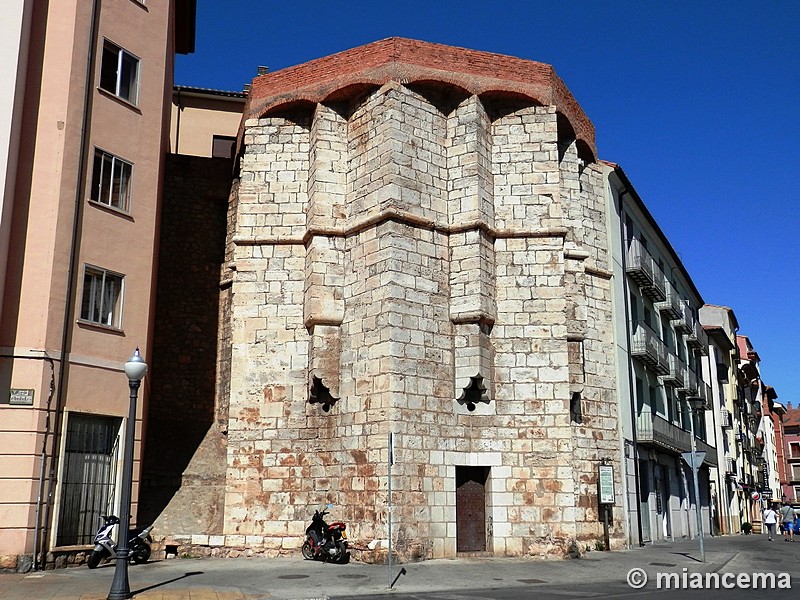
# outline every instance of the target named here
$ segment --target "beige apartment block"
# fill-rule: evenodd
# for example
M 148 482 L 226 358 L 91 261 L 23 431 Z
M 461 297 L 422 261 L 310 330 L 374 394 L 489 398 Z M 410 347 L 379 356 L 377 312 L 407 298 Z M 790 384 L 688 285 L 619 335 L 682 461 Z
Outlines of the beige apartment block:
M 239 128 L 246 97 L 245 92 L 234 92 L 176 85 L 172 94 L 170 126 L 170 154 L 201 157 L 232 158 L 235 152 L 236 134 Z
M 34 0 L 12 0 L 3 7 L 2 33 L 11 43 L 2 47 L 2 140 L 2 221 L 0 225 L 0 262 L 5 266 L 0 335 L 0 568 L 24 570 L 62 564 L 65 551 L 87 548 L 99 524 L 98 515 L 119 512 L 120 451 L 128 408 L 128 383 L 121 366 L 138 345 L 146 360 L 150 352 L 153 282 L 163 157 L 166 150 L 174 52 L 193 51 L 194 3 L 120 0 L 39 2 Z M 136 428 L 134 501 L 137 495 L 140 437 L 148 396 L 147 379 L 141 390 Z
M 230 391 L 218 404 L 228 407 L 224 534 L 229 543 L 241 538 L 252 551 L 297 553 L 313 509 L 333 502 L 332 516 L 347 522 L 352 540 L 389 544 L 389 514 L 392 519 L 391 543 L 401 559 L 436 558 L 481 551 L 508 556 L 575 554 L 603 539 L 598 514 L 598 467 L 602 461 L 615 468 L 618 500 L 611 518 L 612 546 L 623 542 L 610 276 L 603 171 L 595 159 L 593 126 L 550 65 L 488 53 L 393 38 L 255 78 L 246 109 L 230 239 L 232 251 L 225 276 L 233 279 L 227 305 L 230 363 L 221 375 Z

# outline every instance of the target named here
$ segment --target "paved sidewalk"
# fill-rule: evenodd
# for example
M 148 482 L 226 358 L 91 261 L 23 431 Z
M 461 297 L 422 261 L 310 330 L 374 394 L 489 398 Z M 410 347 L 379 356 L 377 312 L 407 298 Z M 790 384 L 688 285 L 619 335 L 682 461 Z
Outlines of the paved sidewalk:
M 742 558 L 744 553 L 754 552 L 794 557 L 795 545 L 769 544 L 759 536 L 732 536 L 706 539 L 706 563 L 699 562 L 698 541 L 682 541 L 613 552 L 592 552 L 577 560 L 544 560 L 497 558 L 443 559 L 393 566 L 392 579 L 403 567 L 407 573 L 399 577 L 394 587 L 394 593 L 448 592 L 458 597 L 458 590 L 483 590 L 483 597 L 492 597 L 492 590 L 528 587 L 531 594 L 555 593 L 563 583 L 625 586 L 628 570 L 639 567 L 648 572 L 680 572 L 687 567 L 693 572 L 722 572 L 738 562 L 742 568 L 751 568 L 753 562 Z M 341 565 L 305 561 L 299 556 L 273 559 L 257 558 L 222 559 L 172 559 L 131 566 L 129 570 L 130 587 L 137 600 L 244 600 L 334 598 L 348 596 L 367 596 L 390 593 L 387 565 L 369 565 L 357 562 Z M 105 600 L 115 571 L 113 564 L 90 570 L 84 566 L 36 573 L 0 575 L 0 598 L 8 600 Z M 796 557 L 791 564 L 800 564 Z

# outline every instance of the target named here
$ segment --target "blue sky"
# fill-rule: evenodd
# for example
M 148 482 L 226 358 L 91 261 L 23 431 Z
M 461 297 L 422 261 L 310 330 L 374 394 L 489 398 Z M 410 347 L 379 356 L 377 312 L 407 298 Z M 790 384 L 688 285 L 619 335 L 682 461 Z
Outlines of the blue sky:
M 255 76 L 259 64 L 276 70 L 387 37 L 398 36 L 500 53 L 551 64 L 596 126 L 598 157 L 621 165 L 671 242 L 707 303 L 731 306 L 739 321 L 741 334 L 748 335 L 760 356 L 764 382 L 775 387 L 781 402 L 800 404 L 799 340 L 800 326 L 800 242 L 800 191 L 800 3 L 793 0 L 748 2 L 738 0 L 687 2 L 506 1 L 376 0 L 269 2 L 261 0 L 198 0 L 197 48 L 195 54 L 177 57 L 176 84 L 238 91 Z

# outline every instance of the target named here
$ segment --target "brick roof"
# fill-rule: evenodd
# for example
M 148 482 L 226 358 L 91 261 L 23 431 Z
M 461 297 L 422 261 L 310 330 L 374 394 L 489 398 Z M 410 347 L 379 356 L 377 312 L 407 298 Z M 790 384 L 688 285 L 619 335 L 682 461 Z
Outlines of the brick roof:
M 550 65 L 499 54 L 393 37 L 259 76 L 253 80 L 243 118 L 258 118 L 277 107 L 303 102 L 315 103 L 346 97 L 392 81 L 403 83 L 432 82 L 448 84 L 462 89 L 471 94 L 507 94 L 513 96 L 526 96 L 543 105 L 552 105 L 569 120 L 578 139 L 587 144 L 596 156 L 594 126 Z
M 784 427 L 792 426 L 796 427 L 800 427 L 800 407 L 792 407 L 790 403 L 785 414 L 783 421 Z

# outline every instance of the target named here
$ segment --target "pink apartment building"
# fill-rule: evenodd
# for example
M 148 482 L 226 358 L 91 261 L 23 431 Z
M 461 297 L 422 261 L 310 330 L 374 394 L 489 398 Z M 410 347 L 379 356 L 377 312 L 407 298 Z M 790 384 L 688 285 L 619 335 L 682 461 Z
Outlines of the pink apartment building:
M 162 177 L 168 141 L 174 55 L 194 50 L 195 0 L 109 0 L 44 2 L 39 0 L 12 0 L 4 4 L 0 33 L 6 42 L 0 49 L 0 279 L 3 283 L 0 317 L 0 568 L 25 570 L 63 563 L 65 554 L 90 542 L 99 523 L 98 515 L 119 510 L 120 451 L 128 407 L 128 385 L 121 366 L 138 345 L 146 361 L 150 355 Z M 142 385 L 137 419 L 133 492 L 135 520 L 141 440 L 148 400 L 150 372 Z
M 783 421 L 786 459 L 786 478 L 783 482 L 783 494 L 787 501 L 794 503 L 800 502 L 800 408 L 793 407 L 790 403 Z

